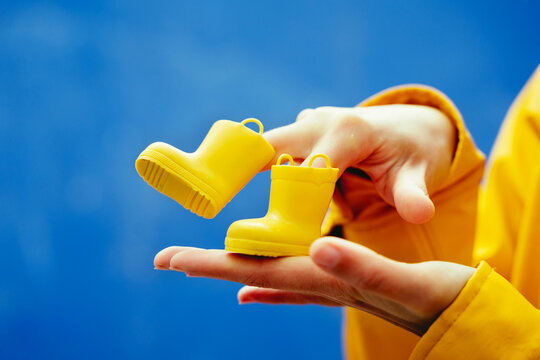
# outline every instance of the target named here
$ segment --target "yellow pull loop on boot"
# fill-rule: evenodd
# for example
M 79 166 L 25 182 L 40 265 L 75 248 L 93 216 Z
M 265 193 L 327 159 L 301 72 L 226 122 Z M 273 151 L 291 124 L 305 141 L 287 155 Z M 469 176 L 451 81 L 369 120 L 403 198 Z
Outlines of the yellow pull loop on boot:
M 227 120 L 220 120 L 213 124 L 207 135 L 197 150 L 192 153 L 186 153 L 168 144 L 161 142 L 157 142 L 150 145 L 140 154 L 136 161 L 136 168 L 140 176 L 149 184 L 160 192 L 172 198 L 186 208 L 200 216 L 207 218 L 214 218 L 220 211 L 275 155 L 274 148 L 262 137 L 263 127 L 260 121 L 256 119 L 246 119 L 240 123 Z M 259 132 L 253 131 L 244 125 L 250 122 L 255 122 L 259 127 Z
M 276 163 L 276 165 L 281 165 L 283 160 L 286 159 L 292 167 L 293 165 L 294 167 L 294 160 L 291 155 L 287 154 L 281 154 Z
M 248 123 L 252 122 L 258 125 L 259 129 L 259 134 L 261 134 L 262 136 L 264 129 L 263 124 L 257 119 L 253 118 L 249 118 L 239 122 L 243 125 L 247 124 Z
M 307 166 L 294 166 L 293 158 L 287 154 L 282 154 L 271 170 L 271 186 L 269 208 L 264 218 L 239 220 L 230 225 L 225 242 L 225 249 L 229 251 L 243 254 L 273 257 L 282 256 L 300 256 L 309 254 L 309 248 L 312 242 L 321 236 L 321 226 L 331 200 L 338 175 L 338 169 L 331 167 L 329 158 L 323 154 L 314 155 L 309 161 Z M 312 167 L 313 160 L 319 156 L 326 160 L 326 168 L 318 168 Z M 284 158 L 288 160 L 291 165 L 280 165 Z

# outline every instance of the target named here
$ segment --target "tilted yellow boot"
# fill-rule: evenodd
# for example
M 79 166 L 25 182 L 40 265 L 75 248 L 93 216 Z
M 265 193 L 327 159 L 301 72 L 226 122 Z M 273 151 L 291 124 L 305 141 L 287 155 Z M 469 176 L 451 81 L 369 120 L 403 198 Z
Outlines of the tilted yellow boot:
M 274 148 L 262 137 L 263 125 L 256 119 L 246 119 L 240 123 L 227 120 L 218 121 L 212 126 L 207 135 L 197 150 L 192 153 L 186 153 L 166 143 L 158 142 L 149 145 L 139 156 L 136 161 L 136 168 L 139 174 L 149 184 L 157 190 L 175 200 L 183 206 L 200 216 L 207 218 L 214 218 L 219 212 L 249 181 L 258 172 L 271 161 L 275 154 Z M 256 132 L 243 125 L 252 121 L 259 125 L 259 133 Z
M 320 154 L 313 156 L 310 160 L 307 167 L 295 166 L 292 157 L 287 154 L 283 154 L 271 170 L 271 186 L 269 208 L 267 214 L 262 218 L 242 220 L 234 222 L 229 228 L 225 242 L 225 249 L 232 252 L 254 255 L 274 257 L 281 256 L 295 256 L 308 255 L 311 243 L 321 236 L 321 225 L 330 204 L 338 174 L 338 169 L 330 167 L 330 161 L 326 155 Z M 316 168 L 312 167 L 313 160 L 319 156 L 326 160 L 326 168 Z M 290 165 L 280 165 L 284 157 L 289 160 Z

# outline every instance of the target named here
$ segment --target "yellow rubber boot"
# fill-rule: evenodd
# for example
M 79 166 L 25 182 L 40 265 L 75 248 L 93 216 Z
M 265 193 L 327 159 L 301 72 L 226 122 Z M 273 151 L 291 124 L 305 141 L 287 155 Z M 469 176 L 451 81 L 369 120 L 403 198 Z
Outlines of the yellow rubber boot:
M 321 236 L 321 226 L 330 203 L 338 175 L 338 169 L 330 167 L 330 161 L 326 155 L 320 154 L 313 156 L 310 160 L 307 167 L 295 166 L 292 157 L 287 154 L 282 154 L 271 170 L 272 180 L 268 213 L 262 218 L 241 220 L 235 222 L 229 227 L 225 243 L 225 249 L 232 252 L 254 255 L 274 257 L 281 256 L 295 256 L 308 255 L 311 243 Z M 326 159 L 326 168 L 316 168 L 312 167 L 313 160 L 318 157 Z M 284 157 L 289 160 L 290 165 L 280 165 Z
M 271 161 L 275 154 L 274 148 L 262 137 L 263 127 L 261 122 L 256 119 L 246 119 L 240 123 L 227 120 L 219 120 L 212 126 L 207 135 L 197 150 L 192 153 L 186 153 L 166 143 L 156 142 L 147 147 L 139 156 L 136 161 L 136 168 L 140 176 L 149 184 L 157 190 L 175 200 L 187 209 L 200 216 L 207 218 L 214 218 L 224 206 L 266 165 Z M 255 122 L 259 127 L 258 134 L 244 125 L 250 122 Z

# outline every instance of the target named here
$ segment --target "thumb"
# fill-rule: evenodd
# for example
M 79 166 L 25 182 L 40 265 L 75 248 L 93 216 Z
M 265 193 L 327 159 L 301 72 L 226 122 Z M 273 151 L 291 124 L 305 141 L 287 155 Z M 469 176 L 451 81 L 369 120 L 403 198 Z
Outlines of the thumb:
M 327 237 L 316 240 L 310 248 L 310 256 L 314 263 L 330 274 L 359 290 L 366 290 L 402 303 L 409 303 L 411 293 L 416 297 L 417 290 L 409 269 L 406 264 L 390 260 L 363 246 L 339 238 Z
M 393 187 L 393 198 L 396 209 L 400 216 L 405 220 L 414 224 L 421 224 L 427 222 L 433 217 L 435 209 L 433 203 L 429 197 L 425 181 L 425 172 L 426 166 L 422 164 L 420 165 L 409 165 L 405 164 L 398 172 Z
M 310 256 L 312 260 L 318 267 L 354 288 L 355 300 L 350 306 L 364 308 L 374 314 L 416 333 L 421 335 L 440 312 L 447 307 L 474 273 L 476 269 L 454 263 L 434 261 L 412 264 L 394 261 L 384 257 L 360 245 L 341 239 L 328 237 L 315 240 L 310 249 Z

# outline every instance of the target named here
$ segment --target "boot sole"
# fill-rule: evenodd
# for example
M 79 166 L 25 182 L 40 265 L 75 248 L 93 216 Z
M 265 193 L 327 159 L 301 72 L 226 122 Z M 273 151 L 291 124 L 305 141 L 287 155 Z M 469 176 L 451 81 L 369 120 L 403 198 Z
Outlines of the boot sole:
M 208 219 L 215 217 L 219 211 L 216 204 L 217 192 L 202 180 L 180 164 L 161 152 L 153 149 L 151 145 L 141 153 L 136 161 L 136 167 L 139 174 L 148 184 L 158 191 L 175 200 L 185 208 L 198 215 Z
M 251 255 L 270 257 L 293 256 L 305 256 L 309 255 L 309 246 L 296 245 L 272 242 L 266 242 L 253 240 L 232 238 L 228 237 L 225 240 L 225 250 L 236 253 Z

